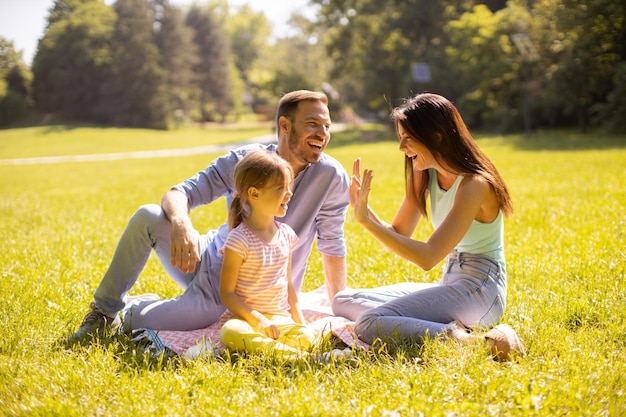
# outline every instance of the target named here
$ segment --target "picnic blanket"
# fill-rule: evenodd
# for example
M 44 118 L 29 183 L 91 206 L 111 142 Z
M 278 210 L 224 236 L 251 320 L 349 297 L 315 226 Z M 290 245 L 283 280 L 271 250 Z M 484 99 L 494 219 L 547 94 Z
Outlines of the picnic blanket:
M 369 349 L 368 345 L 358 339 L 354 331 L 354 322 L 342 317 L 333 315 L 329 302 L 326 288 L 323 286 L 313 291 L 299 294 L 299 300 L 303 314 L 309 328 L 313 330 L 318 337 L 327 337 L 331 332 L 333 336 L 337 337 L 347 345 L 354 348 Z M 143 337 L 149 338 L 158 355 L 166 349 L 180 355 L 184 355 L 189 348 L 200 343 L 211 343 L 216 353 L 220 353 L 226 348 L 220 339 L 220 329 L 225 322 L 232 317 L 232 313 L 226 311 L 217 322 L 205 328 L 191 331 L 182 331 L 141 329 L 137 332 Z

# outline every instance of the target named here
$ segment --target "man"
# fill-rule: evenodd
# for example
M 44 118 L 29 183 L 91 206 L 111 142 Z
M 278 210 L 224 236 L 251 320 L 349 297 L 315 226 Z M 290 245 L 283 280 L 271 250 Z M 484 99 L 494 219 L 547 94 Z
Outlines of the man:
M 295 175 L 293 193 L 286 216 L 276 220 L 289 224 L 299 236 L 299 243 L 293 254 L 292 277 L 296 291 L 300 288 L 314 239 L 321 254 L 329 299 L 345 288 L 346 274 L 346 249 L 343 230 L 349 199 L 349 178 L 341 164 L 323 152 L 330 139 L 329 131 L 331 123 L 327 98 L 324 94 L 300 89 L 284 95 L 279 102 L 276 119 L 278 135 L 278 144 L 263 145 L 257 144 L 246 145 L 216 159 L 203 171 L 175 186 L 164 195 L 161 205 L 151 204 L 142 206 L 131 218 L 119 242 L 110 265 L 95 293 L 91 308 L 77 332 L 70 336 L 70 340 L 77 340 L 92 332 L 116 327 L 121 322 L 117 314 L 124 309 L 124 329 L 149 328 L 159 330 L 189 330 L 203 328 L 215 323 L 225 311 L 219 297 L 222 256 L 219 252 L 225 241 L 228 231 L 227 223 L 203 236 L 193 227 L 189 214 L 190 210 L 225 196 L 229 207 L 234 192 L 233 175 L 236 164 L 247 152 L 263 148 L 275 152 L 291 164 Z M 167 273 L 186 291 L 174 299 L 141 299 L 126 303 L 128 294 L 145 265 L 153 248 Z

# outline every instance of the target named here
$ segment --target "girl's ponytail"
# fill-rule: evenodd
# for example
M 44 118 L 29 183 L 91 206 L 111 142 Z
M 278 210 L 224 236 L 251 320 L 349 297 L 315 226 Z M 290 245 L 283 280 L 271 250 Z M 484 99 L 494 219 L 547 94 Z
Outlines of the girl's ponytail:
M 241 197 L 239 193 L 235 193 L 231 204 L 229 210 L 228 216 L 228 220 L 229 230 L 231 230 L 238 226 L 244 219 L 246 215 L 246 211 Z

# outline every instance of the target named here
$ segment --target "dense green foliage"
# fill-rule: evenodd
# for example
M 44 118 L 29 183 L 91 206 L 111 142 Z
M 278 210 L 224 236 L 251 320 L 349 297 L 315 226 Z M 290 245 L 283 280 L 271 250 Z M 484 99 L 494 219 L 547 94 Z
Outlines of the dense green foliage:
M 505 239 L 509 277 L 508 300 L 504 321 L 516 328 L 528 351 L 527 357 L 512 363 L 494 363 L 481 345 L 460 347 L 450 340 L 431 340 L 421 349 L 405 345 L 394 353 L 387 349 L 355 353 L 355 360 L 345 363 L 285 362 L 271 356 L 234 356 L 184 363 L 176 359 L 153 358 L 126 337 L 113 337 L 91 346 L 68 348 L 61 341 L 79 325 L 128 218 L 141 203 L 157 202 L 170 186 L 203 168 L 217 153 L 166 158 L 21 165 L 10 164 L 7 158 L 170 148 L 226 143 L 262 134 L 269 130 L 185 130 L 169 132 L 134 129 L 99 129 L 69 126 L 0 130 L 0 260 L 0 314 L 3 332 L 0 342 L 0 414 L 24 416 L 156 415 L 259 416 L 493 416 L 617 416 L 626 413 L 626 312 L 623 301 L 626 290 L 626 236 L 623 209 L 626 204 L 626 176 L 624 138 L 563 132 L 539 132 L 530 140 L 521 135 L 481 136 L 477 142 L 494 161 L 511 190 L 516 212 L 506 220 Z M 361 157 L 365 166 L 375 169 L 370 204 L 384 220 L 391 220 L 403 195 L 402 157 L 393 133 L 373 125 L 366 131 L 354 129 L 334 134 L 328 152 L 349 169 L 355 156 Z M 382 285 L 407 280 L 436 281 L 441 274 L 437 269 L 426 273 L 387 252 L 355 223 L 350 213 L 346 224 L 350 286 Z M 181 293 L 152 257 L 132 293 L 155 292 L 165 298 Z M 202 232 L 224 221 L 225 207 L 219 203 L 192 211 L 195 226 Z M 322 265 L 315 251 L 307 272 L 306 291 L 322 283 Z M 419 225 L 415 238 L 423 238 L 430 233 L 429 225 Z M 21 147 L 13 146 L 22 137 Z
M 55 114 L 67 120 L 81 120 L 95 122 L 103 122 L 107 119 L 100 116 L 100 96 L 104 86 L 108 79 L 108 67 L 112 61 L 113 52 L 110 47 L 114 31 L 115 15 L 114 10 L 97 0 L 81 1 L 75 0 L 66 4 L 56 3 L 50 14 L 49 23 L 45 36 L 41 39 L 33 64 L 33 96 L 37 107 L 41 112 Z
M 187 15 L 186 24 L 193 29 L 194 35 L 193 39 L 198 48 L 198 60 L 194 67 L 194 72 L 196 80 L 195 85 L 197 93 L 201 117 L 199 121 L 212 121 L 216 115 L 220 115 L 222 122 L 233 107 L 233 99 L 229 69 L 229 50 L 221 28 L 208 10 L 204 10 L 194 5 Z
M 346 0 L 336 1 L 312 0 L 321 6 L 320 20 L 328 26 L 327 44 L 330 55 L 334 60 L 333 80 L 336 88 L 349 94 L 349 100 L 362 110 L 377 111 L 385 107 L 385 100 L 395 105 L 411 91 L 416 92 L 427 90 L 442 94 L 454 100 L 473 127 L 495 129 L 502 131 L 519 130 L 523 123 L 523 100 L 527 99 L 534 126 L 577 125 L 584 131 L 593 122 L 608 128 L 617 126 L 610 121 L 625 118 L 622 107 L 613 105 L 614 112 L 598 113 L 598 107 L 605 106 L 612 91 L 623 89 L 618 73 L 618 63 L 626 61 L 626 4 L 610 0 L 512 0 L 505 3 L 456 0 L 437 1 L 419 0 L 402 1 L 390 0 Z M 412 78 L 411 65 L 419 62 L 429 64 L 432 78 L 431 82 L 417 82 Z M 518 34 L 526 34 L 528 41 L 526 49 L 534 53 L 526 55 L 516 47 L 513 37 Z
M 22 60 L 21 53 L 16 52 L 12 42 L 0 37 L 0 127 L 6 126 L 14 121 L 24 117 L 31 107 L 30 91 L 32 75 Z
M 204 2 L 174 2 L 170 0 L 118 0 L 109 6 L 102 0 L 55 0 L 32 66 L 33 89 L 30 95 L 30 77 L 7 41 L 0 51 L 1 78 L 6 85 L 11 68 L 18 68 L 19 80 L 11 75 L 20 88 L 7 89 L 0 85 L 0 124 L 21 117 L 32 99 L 39 111 L 53 118 L 114 125 L 168 128 L 190 122 L 235 120 L 242 114 L 253 112 L 271 119 L 276 96 L 299 87 L 325 91 L 332 96 L 335 113 L 348 120 L 385 118 L 389 108 L 409 95 L 426 90 L 442 94 L 455 102 L 472 128 L 503 132 L 577 126 L 582 131 L 599 126 L 609 133 L 623 133 L 625 116 L 623 67 L 626 63 L 626 3 L 612 0 L 439 0 L 309 0 L 318 14 L 310 20 L 296 12 L 290 22 L 292 31 L 280 39 L 272 39 L 268 18 L 246 6 L 234 7 L 226 0 L 208 0 Z M 416 64 L 428 65 L 430 77 L 416 78 Z

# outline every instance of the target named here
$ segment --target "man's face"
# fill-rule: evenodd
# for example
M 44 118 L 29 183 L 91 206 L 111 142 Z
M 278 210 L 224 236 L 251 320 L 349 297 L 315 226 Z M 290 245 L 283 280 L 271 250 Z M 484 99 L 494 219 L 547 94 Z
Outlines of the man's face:
M 306 100 L 299 102 L 297 110 L 292 121 L 286 118 L 282 119 L 281 129 L 286 129 L 287 137 L 287 152 L 282 149 L 279 150 L 280 155 L 291 163 L 296 173 L 304 168 L 308 163 L 318 163 L 330 139 L 330 133 L 329 131 L 331 123 L 328 107 L 322 102 Z

